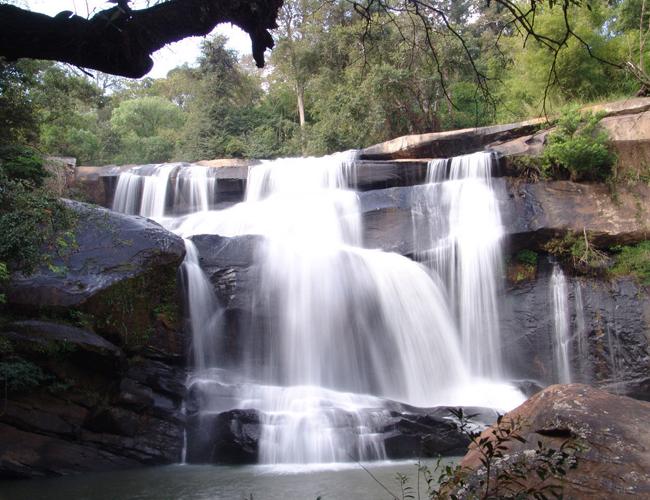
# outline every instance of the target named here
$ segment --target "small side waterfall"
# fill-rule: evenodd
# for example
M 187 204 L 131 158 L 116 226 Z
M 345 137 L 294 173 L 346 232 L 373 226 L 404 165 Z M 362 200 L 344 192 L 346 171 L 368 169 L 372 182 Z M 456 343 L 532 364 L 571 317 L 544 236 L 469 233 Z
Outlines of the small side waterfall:
M 565 275 L 559 265 L 554 264 L 550 284 L 550 289 L 553 317 L 553 343 L 556 378 L 558 383 L 567 383 L 571 382 L 570 358 L 570 341 L 571 343 L 569 312 L 568 291 Z
M 186 309 L 189 313 L 189 327 L 192 337 L 192 350 L 195 370 L 202 371 L 215 366 L 221 331 L 221 315 L 222 311 L 211 284 L 200 266 L 198 252 L 193 242 L 189 239 L 185 239 L 186 256 L 182 266 L 184 281 L 184 288 L 186 292 Z
M 576 340 L 577 350 L 577 355 L 579 359 L 581 378 L 581 383 L 591 383 L 592 369 L 589 356 L 587 332 L 585 320 L 585 308 L 583 299 L 582 286 L 579 280 L 576 280 L 574 288 L 575 300 L 575 332 L 573 336 Z

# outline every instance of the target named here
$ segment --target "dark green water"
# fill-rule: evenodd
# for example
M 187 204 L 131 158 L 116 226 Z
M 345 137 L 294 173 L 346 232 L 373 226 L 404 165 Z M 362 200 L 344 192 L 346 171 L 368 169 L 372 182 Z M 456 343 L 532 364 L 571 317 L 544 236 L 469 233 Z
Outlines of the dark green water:
M 364 499 L 391 500 L 391 495 L 358 465 L 338 465 L 333 468 L 325 468 L 251 466 L 231 467 L 202 465 L 170 466 L 149 468 L 119 472 L 99 473 L 68 477 L 23 481 L 0 481 L 0 500 L 79 500 L 83 499 L 102 500 L 134 499 L 143 500 L 183 499 L 256 500 L 313 500 Z M 396 477 L 397 473 L 407 474 L 410 479 L 409 484 L 415 488 L 417 480 L 417 468 L 414 461 L 366 465 L 372 474 L 393 493 L 400 498 L 400 487 Z M 421 490 L 423 498 L 427 488 L 421 479 Z

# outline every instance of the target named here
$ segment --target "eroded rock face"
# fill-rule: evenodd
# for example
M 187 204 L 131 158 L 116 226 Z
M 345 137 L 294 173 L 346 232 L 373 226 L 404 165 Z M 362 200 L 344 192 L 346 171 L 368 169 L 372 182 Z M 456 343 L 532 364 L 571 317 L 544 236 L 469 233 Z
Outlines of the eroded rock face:
M 136 467 L 143 464 L 168 464 L 180 461 L 184 427 L 183 411 L 185 370 L 142 357 L 126 359 L 116 346 L 107 345 L 106 341 L 89 342 L 93 332 L 78 332 L 64 340 L 55 340 L 55 333 L 69 327 L 52 326 L 48 328 L 41 323 L 38 330 L 48 344 L 46 350 L 24 334 L 17 335 L 10 331 L 0 333 L 3 346 L 11 345 L 12 354 L 3 359 L 10 365 L 18 362 L 30 370 L 39 369 L 44 376 L 35 385 L 14 390 L 10 388 L 0 416 L 0 478 L 24 478 Z M 18 372 L 15 376 L 31 376 Z
M 550 386 L 504 416 L 508 420 L 519 418 L 522 426 L 519 432 L 527 442 L 508 441 L 506 453 L 512 457 L 523 457 L 527 450 L 535 451 L 539 440 L 546 446 L 558 450 L 568 438 L 584 448 L 578 452 L 578 460 L 576 469 L 568 469 L 565 477 L 563 494 L 565 498 L 588 499 L 647 498 L 650 494 L 650 435 L 647 431 L 647 424 L 650 418 L 650 403 L 616 395 L 584 385 L 572 384 Z M 478 451 L 470 449 L 460 464 L 476 471 L 480 468 L 480 457 Z M 527 479 L 526 485 L 537 480 L 532 472 Z M 485 431 L 481 437 L 489 437 L 489 431 Z
M 603 184 L 586 184 L 563 181 L 525 183 L 512 179 L 505 181 L 497 179 L 496 183 L 505 182 L 504 186 L 498 190 L 504 227 L 515 246 L 533 247 L 553 237 L 561 236 L 567 232 L 580 233 L 587 232 L 590 242 L 598 247 L 608 247 L 616 244 L 623 245 L 637 243 L 650 237 L 650 210 L 645 200 L 650 199 L 650 187 L 644 183 L 631 186 L 620 186 L 615 197 Z
M 580 234 L 586 231 L 590 241 L 597 246 L 606 247 L 616 244 L 633 244 L 650 238 L 650 210 L 644 200 L 650 199 L 650 187 L 644 184 L 620 188 L 615 200 L 606 186 L 598 184 L 585 184 L 562 181 L 528 183 L 505 177 L 492 179 L 491 183 L 499 203 L 504 232 L 509 245 L 513 248 L 541 248 L 550 238 L 561 237 L 570 232 Z M 408 186 L 359 193 L 364 235 L 364 246 L 396 252 L 405 255 L 413 255 L 422 250 L 422 243 L 416 235 L 423 234 L 431 224 L 443 227 L 446 222 L 440 219 L 441 214 L 431 209 L 431 200 L 440 195 L 428 185 Z

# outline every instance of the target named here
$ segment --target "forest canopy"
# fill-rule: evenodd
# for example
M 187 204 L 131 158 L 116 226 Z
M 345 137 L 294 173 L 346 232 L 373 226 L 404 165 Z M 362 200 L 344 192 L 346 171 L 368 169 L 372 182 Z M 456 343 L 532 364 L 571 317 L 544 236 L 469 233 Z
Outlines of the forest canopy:
M 320 154 L 364 146 L 403 135 L 518 120 L 578 104 L 631 95 L 644 86 L 647 57 L 646 43 L 650 19 L 645 0 L 538 1 L 522 2 L 473 0 L 424 2 L 414 1 L 286 0 L 279 9 L 273 34 L 274 49 L 267 57 L 267 67 L 260 71 L 250 57 L 241 57 L 226 48 L 226 40 L 219 35 L 205 39 L 197 65 L 184 65 L 169 72 L 166 78 L 133 80 L 52 62 L 23 59 L 12 62 L 5 60 L 0 68 L 0 120 L 5 124 L 0 141 L 26 143 L 45 153 L 72 156 L 84 164 L 139 163 L 229 157 L 265 158 L 299 154 Z

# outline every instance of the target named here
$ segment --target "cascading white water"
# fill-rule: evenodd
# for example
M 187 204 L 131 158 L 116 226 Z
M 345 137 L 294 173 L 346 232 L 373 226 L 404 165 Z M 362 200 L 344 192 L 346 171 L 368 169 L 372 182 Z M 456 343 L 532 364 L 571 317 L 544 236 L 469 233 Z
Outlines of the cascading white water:
M 585 321 L 585 311 L 581 283 L 576 279 L 574 288 L 575 298 L 575 334 L 572 336 L 576 338 L 577 350 L 577 356 L 580 364 L 581 382 L 586 383 L 590 383 L 591 367 L 589 359 L 587 331 Z
M 472 374 L 497 378 L 502 375 L 501 346 L 498 328 L 498 309 L 497 294 L 501 277 L 501 243 L 503 232 L 498 203 L 491 187 L 492 154 L 487 153 L 477 153 L 448 159 L 431 160 L 427 173 L 428 191 L 424 206 L 420 208 L 428 213 L 433 222 L 428 234 L 421 231 L 416 236 L 426 249 L 419 254 L 445 281 L 461 334 L 463 357 L 469 364 Z
M 198 166 L 188 166 L 184 164 L 161 164 L 135 167 L 121 174 L 116 187 L 113 204 L 113 209 L 120 212 L 145 216 L 158 220 L 166 215 L 173 215 L 177 212 L 188 213 L 207 211 L 215 204 L 217 180 L 213 168 Z M 172 187 L 172 177 L 175 177 L 175 181 Z
M 250 169 L 245 202 L 223 211 L 205 211 L 204 199 L 195 195 L 192 214 L 170 218 L 158 213 L 158 220 L 184 238 L 203 233 L 230 236 L 257 234 L 265 237 L 255 256 L 260 274 L 253 302 L 266 319 L 265 332 L 263 358 L 244 356 L 239 366 L 227 373 L 217 368 L 214 354 L 218 332 L 218 306 L 209 282 L 201 270 L 195 246 L 188 240 L 185 265 L 196 369 L 191 384 L 203 389 L 202 412 L 216 413 L 235 408 L 259 410 L 263 426 L 260 441 L 260 461 L 267 463 L 313 463 L 386 458 L 380 426 L 388 416 L 386 398 L 424 407 L 439 405 L 475 405 L 509 409 L 523 401 L 523 396 L 510 386 L 472 376 L 498 374 L 499 348 L 495 333 L 497 256 L 500 224 L 489 185 L 489 161 L 483 154 L 451 161 L 452 179 L 441 184 L 448 216 L 438 259 L 432 259 L 432 270 L 403 256 L 361 247 L 361 218 L 357 193 L 346 189 L 354 175 L 352 152 L 327 157 L 286 159 L 263 163 Z M 158 182 L 170 184 L 157 169 Z M 134 183 L 125 175 L 126 187 Z M 120 206 L 134 206 L 122 200 Z
M 571 339 L 570 332 L 569 314 L 568 291 L 565 275 L 559 265 L 554 264 L 550 284 L 550 291 L 553 315 L 553 343 L 556 377 L 556 381 L 560 383 L 567 383 L 571 382 L 570 358 L 570 343 Z
M 187 308 L 189 319 L 189 326 L 193 340 L 192 349 L 195 370 L 204 370 L 215 366 L 215 362 L 221 330 L 221 313 L 222 309 L 219 304 L 212 285 L 201 268 L 199 261 L 199 255 L 195 245 L 191 240 L 185 239 L 186 256 L 182 265 L 182 269 L 185 282 Z
M 180 209 L 185 212 L 201 212 L 209 210 L 215 204 L 216 198 L 216 193 L 215 193 L 217 181 L 213 169 L 202 167 L 181 167 L 177 173 L 175 186 L 173 204 L 175 209 Z

